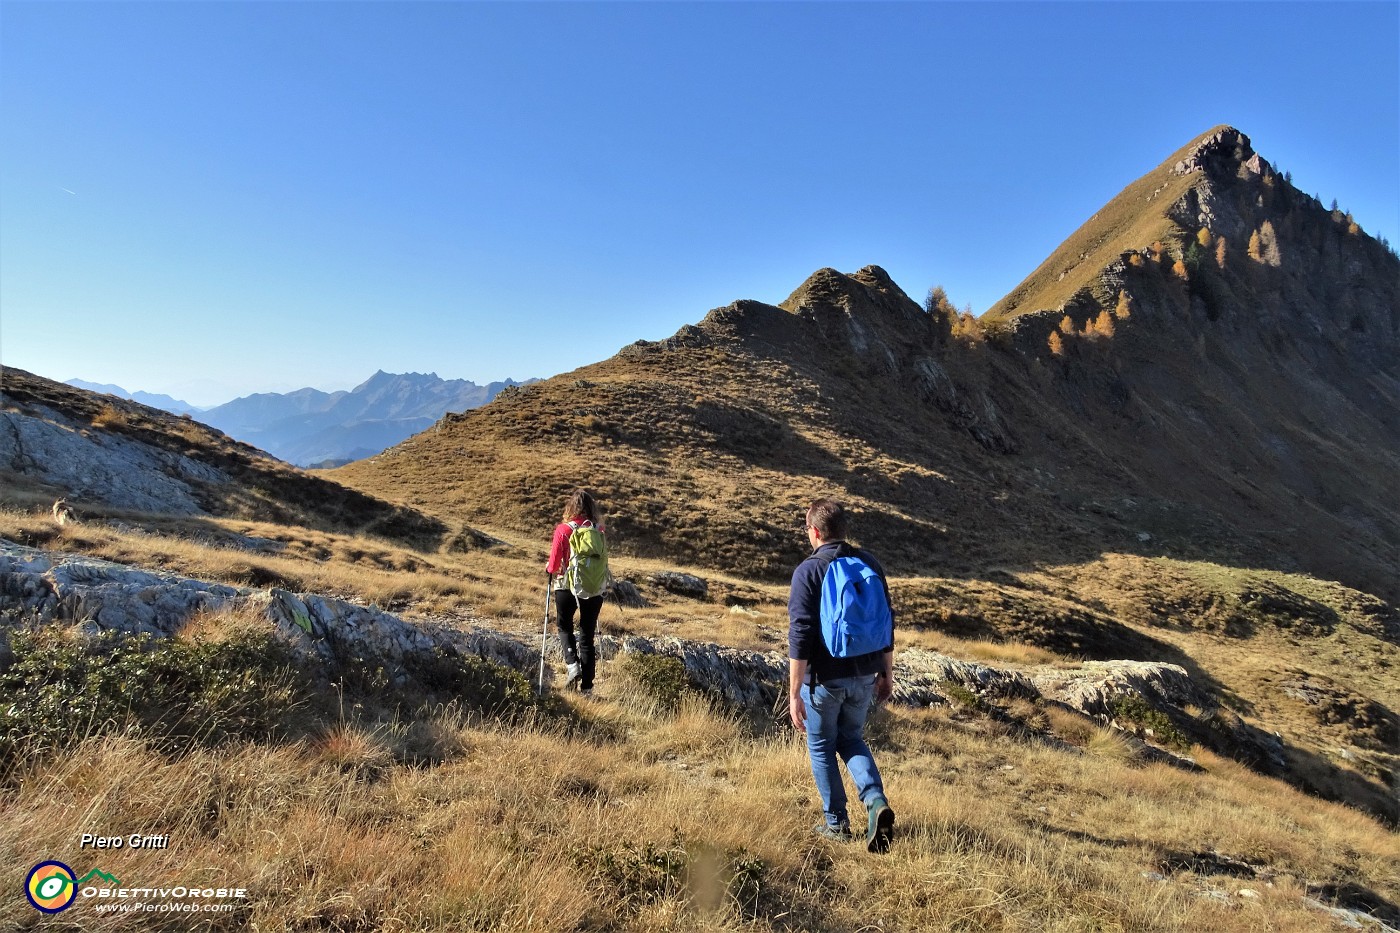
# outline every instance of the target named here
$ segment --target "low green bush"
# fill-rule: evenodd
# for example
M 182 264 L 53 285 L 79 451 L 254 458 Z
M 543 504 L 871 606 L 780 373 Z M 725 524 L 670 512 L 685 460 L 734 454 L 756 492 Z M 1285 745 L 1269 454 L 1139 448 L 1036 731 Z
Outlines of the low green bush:
M 91 636 L 52 626 L 33 631 L 13 631 L 9 637 L 8 663 L 0 670 L 0 768 L 7 770 L 21 758 L 67 746 L 94 734 L 117 733 L 149 737 L 164 745 L 216 744 L 230 738 L 260 739 L 278 732 L 289 714 L 309 698 L 311 687 L 282 643 L 266 633 L 241 633 L 225 641 L 187 641 L 107 632 Z
M 680 658 L 669 655 L 629 652 L 622 655 L 615 664 L 624 683 L 624 688 L 632 690 L 664 711 L 674 711 L 679 708 L 682 698 L 694 689 L 686 672 L 684 664 Z
M 1114 697 L 1109 706 L 1113 719 L 1141 727 L 1152 732 L 1154 738 L 1168 747 L 1182 751 L 1190 747 L 1190 740 L 1172 721 L 1167 715 L 1153 707 L 1143 697 L 1132 695 Z
M 414 656 L 406 660 L 405 667 L 413 686 L 429 695 L 423 698 L 430 702 L 449 701 L 480 713 L 509 718 L 533 712 L 540 712 L 550 715 L 564 714 L 568 706 L 554 694 L 538 695 L 528 678 L 513 669 L 477 656 L 439 650 L 429 654 Z

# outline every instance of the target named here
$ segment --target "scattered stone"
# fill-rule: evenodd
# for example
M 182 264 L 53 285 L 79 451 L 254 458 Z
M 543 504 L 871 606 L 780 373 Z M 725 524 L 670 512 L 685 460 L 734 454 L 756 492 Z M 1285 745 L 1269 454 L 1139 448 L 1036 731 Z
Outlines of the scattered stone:
M 614 580 L 609 591 L 609 599 L 621 605 L 633 608 L 641 608 L 649 605 L 647 601 L 642 595 L 637 586 L 630 581 L 624 580 Z
M 707 598 L 708 592 L 708 585 L 706 581 L 694 575 L 671 571 L 664 571 L 651 574 L 648 578 L 648 582 L 673 594 L 695 599 L 703 600 Z

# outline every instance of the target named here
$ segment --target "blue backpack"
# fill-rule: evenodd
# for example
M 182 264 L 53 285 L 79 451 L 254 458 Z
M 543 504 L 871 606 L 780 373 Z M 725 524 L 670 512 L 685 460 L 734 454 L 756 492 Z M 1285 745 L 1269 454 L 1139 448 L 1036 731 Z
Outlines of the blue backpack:
M 824 641 L 832 657 L 854 657 L 883 650 L 892 643 L 893 618 L 881 577 L 866 563 L 856 556 L 837 556 L 828 566 L 822 582 L 820 616 Z

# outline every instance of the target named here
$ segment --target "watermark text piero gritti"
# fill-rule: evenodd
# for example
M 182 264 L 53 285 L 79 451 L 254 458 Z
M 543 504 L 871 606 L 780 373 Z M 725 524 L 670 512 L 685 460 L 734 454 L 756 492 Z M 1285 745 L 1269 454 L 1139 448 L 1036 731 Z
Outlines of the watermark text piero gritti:
M 134 833 L 125 837 L 117 836 L 105 836 L 85 833 L 80 836 L 80 849 L 166 849 L 169 845 L 170 834 L 146 834 Z

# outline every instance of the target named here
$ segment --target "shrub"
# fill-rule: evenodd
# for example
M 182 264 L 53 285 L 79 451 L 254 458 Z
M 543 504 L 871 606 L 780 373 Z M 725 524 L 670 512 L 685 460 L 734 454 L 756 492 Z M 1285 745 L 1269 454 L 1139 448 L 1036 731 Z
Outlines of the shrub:
M 430 695 L 456 702 L 475 712 L 510 718 L 536 710 L 549 714 L 560 714 L 567 708 L 561 698 L 551 694 L 542 697 L 537 695 L 529 679 L 513 669 L 477 656 L 438 649 L 430 654 L 420 654 L 406 659 L 405 668 L 413 684 Z
M 1166 746 L 1183 751 L 1190 747 L 1190 741 L 1175 725 L 1168 716 L 1150 705 L 1142 697 L 1135 695 L 1126 695 L 1113 698 L 1109 705 L 1110 712 L 1115 720 L 1138 726 L 1152 733 L 1153 737 Z
M 634 692 L 663 711 L 674 711 L 679 708 L 682 698 L 694 690 L 681 659 L 670 655 L 628 652 L 619 659 L 618 668 L 623 681 L 624 688 Z
M 34 632 L 16 631 L 10 637 L 10 662 L 0 674 L 0 768 L 7 770 L 23 758 L 65 747 L 93 734 L 120 733 L 147 737 L 168 748 L 217 743 L 230 738 L 263 738 L 278 732 L 286 716 L 310 696 L 310 683 L 296 671 L 286 647 L 269 633 L 241 632 L 222 642 L 162 639 L 111 632 L 90 636 L 52 626 Z
M 1054 356 L 1058 357 L 1062 356 L 1064 352 L 1063 341 L 1058 331 L 1050 333 L 1048 340 L 1048 344 L 1050 351 Z
M 129 418 L 127 413 L 114 405 L 106 404 L 98 412 L 94 414 L 91 420 L 91 426 L 99 428 L 121 428 L 129 425 Z
M 986 703 L 976 694 L 962 685 L 950 680 L 943 680 L 938 683 L 938 690 L 951 701 L 969 710 L 986 711 L 987 707 Z

